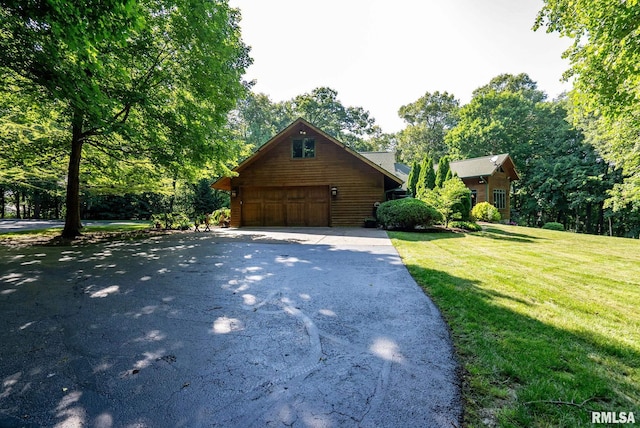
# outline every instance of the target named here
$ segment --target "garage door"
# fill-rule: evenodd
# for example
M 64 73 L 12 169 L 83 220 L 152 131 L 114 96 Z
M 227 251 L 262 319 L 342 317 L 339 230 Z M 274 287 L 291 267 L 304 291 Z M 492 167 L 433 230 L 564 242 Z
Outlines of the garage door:
M 305 226 L 310 227 L 329 226 L 329 186 L 306 186 L 304 187 L 241 187 L 242 209 L 242 226 Z

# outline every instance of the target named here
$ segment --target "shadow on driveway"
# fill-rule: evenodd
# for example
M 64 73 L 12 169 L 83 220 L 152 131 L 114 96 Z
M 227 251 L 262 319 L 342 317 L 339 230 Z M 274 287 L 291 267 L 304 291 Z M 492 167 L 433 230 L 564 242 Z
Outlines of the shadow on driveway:
M 344 426 L 458 426 L 461 415 L 458 379 L 447 329 L 435 307 L 413 281 L 383 231 L 335 229 L 309 230 L 217 230 L 213 233 L 192 233 L 76 247 L 0 249 L 0 382 L 0 426 L 190 426 L 250 427 L 265 426 L 333 427 Z

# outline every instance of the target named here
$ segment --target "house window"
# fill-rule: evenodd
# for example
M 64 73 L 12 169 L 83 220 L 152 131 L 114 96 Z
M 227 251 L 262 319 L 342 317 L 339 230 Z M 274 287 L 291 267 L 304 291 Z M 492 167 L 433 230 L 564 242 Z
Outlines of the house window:
M 493 189 L 493 194 L 494 206 L 499 209 L 506 209 L 506 191 L 503 189 Z
M 472 209 L 477 203 L 477 191 L 476 189 L 472 189 L 471 192 L 471 203 Z
M 294 139 L 292 142 L 292 158 L 296 159 L 307 158 L 315 158 L 315 140 L 311 138 L 301 138 L 299 139 Z

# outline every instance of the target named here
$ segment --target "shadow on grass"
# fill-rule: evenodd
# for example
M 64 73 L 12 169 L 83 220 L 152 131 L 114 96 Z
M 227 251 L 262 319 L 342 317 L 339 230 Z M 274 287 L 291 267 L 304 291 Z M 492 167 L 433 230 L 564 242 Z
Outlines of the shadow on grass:
M 541 238 L 525 234 L 502 230 L 494 227 L 489 226 L 485 226 L 483 229 L 482 235 L 487 238 L 506 241 L 519 242 L 527 242 L 532 243 L 540 240 Z
M 391 238 L 405 241 L 414 242 L 426 242 L 445 239 L 463 238 L 465 235 L 465 233 L 459 233 L 448 231 L 439 230 L 438 232 L 434 233 L 413 231 L 409 231 L 389 230 L 388 233 Z
M 612 337 L 606 337 L 587 331 L 575 333 L 543 322 L 503 306 L 500 301 L 506 298 L 530 307 L 537 304 L 482 288 L 481 282 L 451 275 L 445 272 L 408 264 L 407 269 L 440 309 L 452 332 L 457 353 L 464 370 L 465 422 L 470 426 L 482 423 L 492 426 L 591 426 L 591 411 L 638 412 L 640 400 L 639 371 L 640 353 Z

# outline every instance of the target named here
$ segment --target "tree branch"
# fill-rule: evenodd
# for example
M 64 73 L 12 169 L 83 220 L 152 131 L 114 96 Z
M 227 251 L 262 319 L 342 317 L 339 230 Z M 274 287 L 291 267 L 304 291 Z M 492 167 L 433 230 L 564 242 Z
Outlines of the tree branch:
M 570 402 L 558 400 L 538 400 L 530 401 L 523 403 L 525 405 L 536 404 L 540 403 L 547 404 L 564 405 L 578 407 L 584 407 L 585 404 L 590 401 L 600 398 L 601 397 L 591 397 L 581 402 L 583 403 L 576 403 L 572 401 Z

